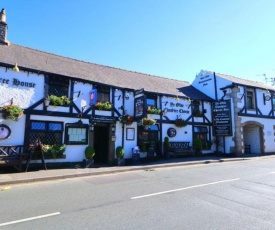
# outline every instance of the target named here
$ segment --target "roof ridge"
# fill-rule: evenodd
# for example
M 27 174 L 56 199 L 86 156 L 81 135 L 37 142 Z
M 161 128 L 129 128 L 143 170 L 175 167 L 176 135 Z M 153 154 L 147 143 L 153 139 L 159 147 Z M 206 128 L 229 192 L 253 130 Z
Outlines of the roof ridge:
M 153 77 L 165 79 L 182 82 L 190 84 L 189 82 L 181 80 L 169 78 L 167 77 L 160 76 L 144 73 L 130 70 L 122 69 L 123 68 L 114 67 L 106 65 L 94 63 L 83 60 L 73 58 L 65 56 L 63 56 L 59 54 L 52 53 L 41 50 L 40 50 L 33 48 L 12 43 L 10 44 L 16 46 L 21 47 L 38 52 L 44 53 L 50 55 L 67 59 L 84 63 L 88 64 L 95 65 L 102 67 L 106 67 L 108 68 L 120 70 L 122 71 L 135 73 L 144 75 Z

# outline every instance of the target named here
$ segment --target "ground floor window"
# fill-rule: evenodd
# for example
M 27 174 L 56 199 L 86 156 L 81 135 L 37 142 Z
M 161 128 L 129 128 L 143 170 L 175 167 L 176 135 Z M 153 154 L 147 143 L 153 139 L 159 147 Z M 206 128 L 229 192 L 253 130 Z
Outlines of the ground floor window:
M 211 148 L 211 141 L 209 140 L 209 136 L 208 127 L 204 126 L 195 126 L 194 129 L 194 139 L 197 138 L 199 138 L 201 140 L 202 144 L 204 150 L 206 150 Z
M 50 145 L 58 144 L 62 144 L 63 136 L 63 123 L 61 122 L 47 121 L 43 121 L 31 120 L 30 123 L 30 143 L 33 143 L 38 140 L 39 141 L 43 144 Z
M 151 147 L 156 147 L 156 144 L 159 139 L 159 128 L 157 124 L 155 125 L 153 125 L 148 128 L 141 127 L 143 126 L 138 127 L 138 145 L 140 149 L 141 152 L 147 152 L 150 146 Z

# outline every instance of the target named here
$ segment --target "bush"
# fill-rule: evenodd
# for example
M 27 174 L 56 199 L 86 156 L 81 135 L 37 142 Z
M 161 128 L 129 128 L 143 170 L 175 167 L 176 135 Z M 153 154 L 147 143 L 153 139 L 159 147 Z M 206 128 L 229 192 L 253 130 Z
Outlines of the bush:
M 85 150 L 85 155 L 86 159 L 93 159 L 94 155 L 95 155 L 95 151 L 93 147 L 89 146 L 87 146 Z
M 203 148 L 202 142 L 200 138 L 195 138 L 194 141 L 193 146 L 194 146 L 196 151 L 201 151 Z
M 170 146 L 169 139 L 170 138 L 166 137 L 165 136 L 163 145 L 164 149 L 165 154 L 166 153 L 170 151 Z
M 118 146 L 116 149 L 116 154 L 117 158 L 123 158 L 124 154 L 124 150 L 122 146 Z

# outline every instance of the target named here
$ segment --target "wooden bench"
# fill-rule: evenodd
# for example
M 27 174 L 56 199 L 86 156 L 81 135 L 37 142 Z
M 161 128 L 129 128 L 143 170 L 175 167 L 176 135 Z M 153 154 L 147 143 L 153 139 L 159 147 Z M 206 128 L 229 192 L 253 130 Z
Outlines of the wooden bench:
M 192 146 L 188 146 L 190 145 L 190 142 L 169 142 L 170 144 L 170 153 L 171 151 L 174 155 L 176 157 L 181 155 L 182 156 L 194 156 L 195 154 L 195 152 Z
M 22 145 L 19 145 L 15 146 L 0 146 L 0 167 L 12 166 L 13 167 L 19 172 L 23 171 L 22 170 L 22 162 L 26 159 L 26 155 L 23 152 L 23 147 Z

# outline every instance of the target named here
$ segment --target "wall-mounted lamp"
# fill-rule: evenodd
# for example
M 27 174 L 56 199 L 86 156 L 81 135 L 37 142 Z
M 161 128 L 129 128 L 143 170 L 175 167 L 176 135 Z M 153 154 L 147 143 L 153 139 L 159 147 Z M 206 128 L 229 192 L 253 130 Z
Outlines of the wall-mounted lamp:
M 130 99 L 129 93 L 126 93 L 125 95 L 125 99 L 128 100 L 129 100 L 129 97 Z
M 18 72 L 19 72 L 19 69 L 16 62 L 14 68 L 13 66 L 13 71 Z
M 48 107 L 50 104 L 50 99 L 51 98 L 48 97 L 44 98 L 44 103 L 45 107 Z
M 116 126 L 114 124 L 111 126 L 111 130 L 114 134 L 116 130 Z
M 89 128 L 92 133 L 94 130 L 94 124 L 90 124 Z

